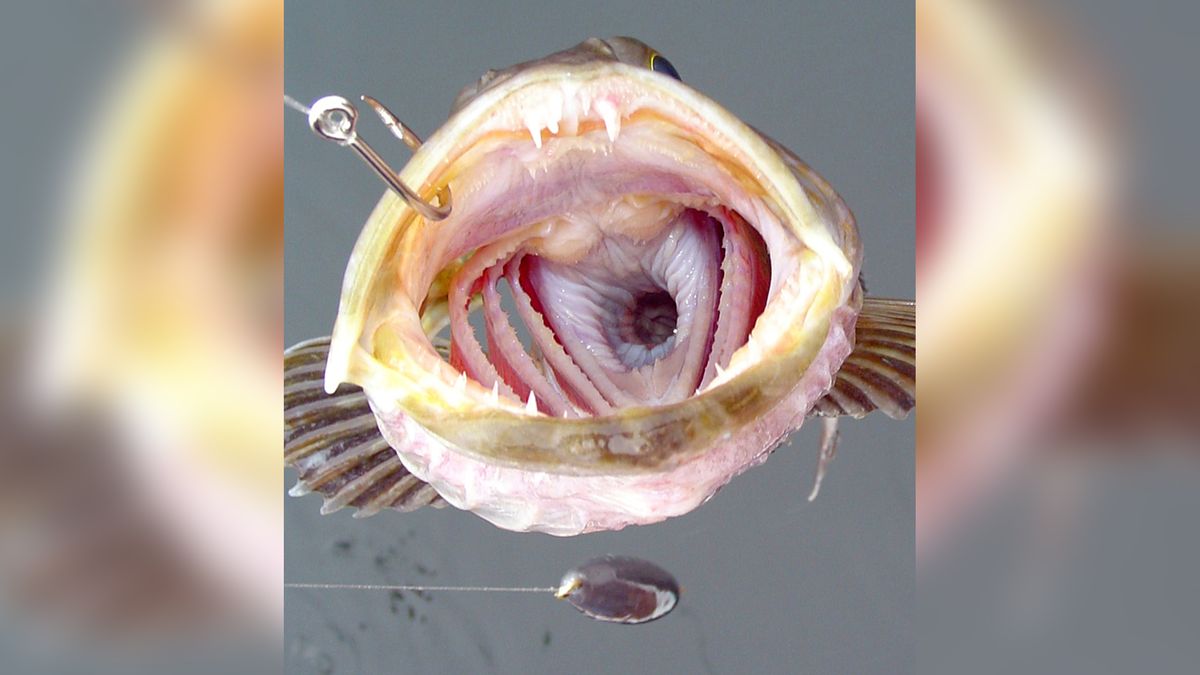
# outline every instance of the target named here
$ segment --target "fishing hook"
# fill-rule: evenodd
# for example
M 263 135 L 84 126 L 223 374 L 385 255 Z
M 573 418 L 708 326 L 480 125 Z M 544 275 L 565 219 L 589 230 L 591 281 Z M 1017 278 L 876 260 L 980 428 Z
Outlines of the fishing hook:
M 411 207 L 427 220 L 441 221 L 451 214 L 451 196 L 448 186 L 441 189 L 437 196 L 438 206 L 426 201 L 401 181 L 398 175 L 374 149 L 358 136 L 356 128 L 358 112 L 354 105 L 344 97 L 333 95 L 320 98 L 308 107 L 285 95 L 284 100 L 285 104 L 307 115 L 310 128 L 320 137 L 351 148 Z M 373 108 L 383 123 L 403 142 L 414 152 L 422 146 L 422 140 L 378 100 L 364 95 L 361 99 Z

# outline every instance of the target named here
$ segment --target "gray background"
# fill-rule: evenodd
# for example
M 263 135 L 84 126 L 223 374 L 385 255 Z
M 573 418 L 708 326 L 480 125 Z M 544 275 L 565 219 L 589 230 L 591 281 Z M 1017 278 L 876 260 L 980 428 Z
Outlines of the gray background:
M 997 675 L 1011 673 L 1197 673 L 1200 662 L 1200 576 L 1200 466 L 1195 438 L 1159 434 L 1128 438 L 1088 438 L 1065 457 L 1052 451 L 1064 449 L 1052 439 L 1029 455 L 1042 458 L 1018 469 L 997 495 L 982 495 L 958 536 L 936 560 L 923 561 L 914 615 L 917 621 L 919 665 L 922 673 Z M 1115 0 L 1024 1 L 1060 21 L 1042 23 L 1060 43 L 1082 50 L 1111 100 L 1093 112 L 1112 117 L 1125 203 L 1114 224 L 1127 236 L 1155 239 L 1195 252 L 1200 244 L 1200 194 L 1196 189 L 1195 159 L 1200 153 L 1200 137 L 1194 126 L 1200 114 L 1200 49 L 1194 30 L 1200 22 L 1200 4 L 1190 0 L 1154 0 L 1137 4 Z M 1179 321 L 1197 321 L 1198 303 L 1180 311 Z
M 286 579 L 303 582 L 553 585 L 567 568 L 595 554 L 620 553 L 650 558 L 674 572 L 686 589 L 679 609 L 664 620 L 636 628 L 593 623 L 548 595 L 459 593 L 391 596 L 385 592 L 292 590 L 287 593 L 286 654 L 287 672 L 730 672 L 911 673 L 914 659 L 913 423 L 880 419 L 844 423 L 841 450 L 817 502 L 805 502 L 815 465 L 819 425 L 807 425 L 763 466 L 742 475 L 698 511 L 662 524 L 567 539 L 503 531 L 470 514 L 447 509 L 353 520 L 347 511 L 321 517 L 319 497 L 286 498 Z M 327 93 L 378 96 L 422 136 L 438 128 L 458 90 L 490 67 L 505 66 L 573 45 L 587 36 L 633 35 L 667 55 L 688 82 L 798 152 L 837 188 L 857 214 L 867 253 L 866 275 L 873 294 L 913 298 L 913 10 L 910 4 L 830 1 L 720 8 L 688 3 L 532 3 L 504 9 L 490 3 L 289 3 L 286 21 L 286 90 L 305 102 Z M 286 340 L 290 343 L 331 331 L 345 259 L 383 187 L 350 152 L 314 138 L 299 114 L 290 113 L 286 121 Z M 364 118 L 362 133 L 399 167 L 408 155 L 373 119 Z

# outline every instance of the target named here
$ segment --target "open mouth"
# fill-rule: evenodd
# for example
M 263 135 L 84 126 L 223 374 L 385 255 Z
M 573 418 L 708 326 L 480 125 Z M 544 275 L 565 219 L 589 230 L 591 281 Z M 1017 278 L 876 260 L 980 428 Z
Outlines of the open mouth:
M 769 197 L 765 171 L 741 145 L 690 119 L 681 105 L 672 107 L 625 78 L 612 77 L 574 86 L 559 80 L 522 87 L 487 111 L 487 128 L 464 140 L 438 180 L 452 188 L 455 206 L 449 219 L 409 230 L 414 248 L 422 252 L 396 266 L 430 335 L 448 326 L 453 377 L 464 371 L 470 380 L 526 405 L 532 393 L 539 411 L 560 416 L 601 415 L 634 405 L 661 405 L 685 399 L 713 383 L 748 339 L 770 300 L 798 300 L 820 270 L 799 268 L 807 248 L 796 230 L 784 225 Z M 482 341 L 470 330 L 469 313 L 480 309 L 486 324 Z M 510 316 L 500 307 L 499 285 L 509 288 L 518 316 Z M 528 350 L 517 339 L 514 322 L 522 322 L 532 342 Z M 837 195 L 817 195 L 816 206 L 831 209 Z
M 717 179 L 712 162 L 687 139 L 671 135 L 661 120 L 629 123 L 621 133 L 603 127 L 543 139 L 539 148 L 527 138 L 500 143 L 481 152 L 458 184 L 480 188 L 455 188 L 457 212 L 450 223 L 466 238 L 445 255 L 453 259 L 461 249 L 474 249 L 452 276 L 447 297 L 451 364 L 483 387 L 557 417 L 605 415 L 630 406 L 667 404 L 684 400 L 710 384 L 748 337 L 766 302 L 771 276 L 770 258 L 763 238 L 730 203 L 746 199 L 743 189 Z M 484 318 L 485 349 L 470 326 L 468 312 L 478 306 Z M 516 317 L 504 310 L 498 288 L 503 282 L 510 291 Z M 528 349 L 518 338 L 517 321 L 529 337 Z
M 460 451 L 501 464 L 557 471 L 659 470 L 703 453 L 724 435 L 766 413 L 791 392 L 825 340 L 833 311 L 851 300 L 858 260 L 852 220 L 839 198 L 815 173 L 798 175 L 762 137 L 695 91 L 648 70 L 608 64 L 600 75 L 542 73 L 483 92 L 424 145 L 400 177 L 431 196 L 449 186 L 453 207 L 449 218 L 426 223 L 396 200 L 382 200 L 351 261 L 326 375 L 327 388 L 348 379 L 364 386 L 381 418 L 411 419 Z

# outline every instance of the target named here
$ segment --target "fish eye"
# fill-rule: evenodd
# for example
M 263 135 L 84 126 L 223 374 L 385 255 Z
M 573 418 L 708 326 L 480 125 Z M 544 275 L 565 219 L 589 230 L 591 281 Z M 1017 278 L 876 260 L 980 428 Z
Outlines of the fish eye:
M 668 59 L 657 53 L 651 53 L 649 61 L 649 65 L 650 69 L 656 72 L 664 74 L 677 80 L 682 80 L 678 72 Z

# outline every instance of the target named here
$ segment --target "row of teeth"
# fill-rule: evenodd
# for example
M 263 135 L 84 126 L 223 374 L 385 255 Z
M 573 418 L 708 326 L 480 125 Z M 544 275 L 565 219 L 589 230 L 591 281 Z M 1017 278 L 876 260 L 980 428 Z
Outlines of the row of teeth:
M 458 377 L 455 382 L 455 389 L 461 396 L 467 396 L 468 379 L 465 372 L 460 372 Z M 525 413 L 532 415 L 536 415 L 540 414 L 537 405 L 537 401 L 534 392 L 530 391 L 528 398 L 525 405 Z M 490 395 L 490 401 L 492 405 L 496 406 L 500 405 L 499 383 L 494 381 Z
M 621 113 L 616 104 L 607 99 L 577 101 L 571 96 L 566 96 L 542 106 L 537 106 L 523 116 L 523 123 L 538 150 L 542 147 L 542 130 L 549 130 L 552 135 L 558 135 L 561 128 L 565 134 L 574 135 L 577 131 L 580 112 L 585 116 L 593 110 L 603 120 L 609 140 L 615 143 L 619 135 L 621 127 Z

